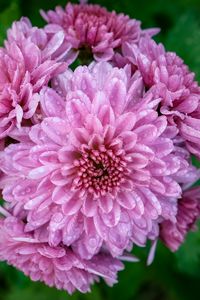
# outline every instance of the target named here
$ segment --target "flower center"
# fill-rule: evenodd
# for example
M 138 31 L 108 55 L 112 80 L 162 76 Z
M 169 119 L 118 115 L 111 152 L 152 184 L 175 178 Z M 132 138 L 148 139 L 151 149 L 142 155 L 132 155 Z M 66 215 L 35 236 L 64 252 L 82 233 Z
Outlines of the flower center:
M 79 55 L 78 58 L 80 61 L 82 65 L 88 65 L 92 62 L 93 58 L 92 51 L 90 47 L 85 44 L 84 46 L 84 44 L 80 47 L 79 51 Z
M 104 195 L 108 192 L 112 192 L 117 189 L 120 184 L 123 180 L 126 163 L 125 163 L 121 154 L 116 154 L 111 150 L 102 151 L 98 150 L 87 150 L 82 153 L 81 159 L 74 161 L 77 168 L 77 176 L 74 182 L 74 187 L 80 189 L 85 189 L 97 196 Z

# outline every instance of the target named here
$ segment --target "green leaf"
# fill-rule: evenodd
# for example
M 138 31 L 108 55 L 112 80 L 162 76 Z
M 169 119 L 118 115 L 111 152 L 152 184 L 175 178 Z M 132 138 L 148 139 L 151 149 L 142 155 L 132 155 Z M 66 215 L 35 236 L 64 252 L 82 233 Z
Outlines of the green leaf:
M 50 288 L 41 283 L 30 283 L 29 285 L 25 287 L 21 286 L 13 286 L 11 292 L 3 299 L 6 300 L 16 300 L 20 299 L 21 300 L 36 300 L 34 299 L 41 300 L 48 300 L 52 299 L 61 300 L 78 300 L 79 293 L 75 293 L 72 297 L 64 291 L 60 291 L 55 289 L 56 288 Z
M 104 286 L 105 294 L 106 295 L 105 299 L 121 299 L 126 300 L 135 299 L 135 295 L 144 280 L 146 276 L 146 271 L 147 267 L 143 262 L 139 262 L 135 263 L 127 262 L 129 263 L 125 263 L 125 270 L 120 272 L 118 276 L 118 283 L 111 288 L 106 286 Z
M 200 278 L 200 229 L 200 225 L 197 232 L 190 232 L 187 237 L 186 240 L 180 248 L 176 253 L 177 264 L 180 271 L 181 271 L 187 274 Z
M 169 31 L 168 36 L 165 42 L 165 45 L 168 50 L 176 52 L 178 55 L 184 59 L 185 63 L 189 65 L 190 69 L 196 73 L 196 77 L 200 82 L 200 54 L 199 56 L 200 50 L 200 25 L 196 17 L 195 13 L 189 12 L 185 14 L 178 18 L 177 22 L 173 29 Z
M 10 5 L 11 6 L 5 7 L 7 8 L 0 12 L 0 25 L 1 23 L 0 30 L 0 45 L 2 45 L 4 40 L 6 37 L 6 33 L 7 29 L 11 26 L 12 22 L 17 20 L 21 17 L 21 13 L 18 5 L 18 1 L 12 1 Z
M 1 0 L 0 3 L 0 11 L 2 11 L 6 9 L 10 4 L 12 1 L 13 0 Z
M 97 284 L 95 284 L 92 288 L 91 292 L 81 296 L 79 294 L 78 300 L 82 299 L 87 300 L 102 300 L 103 296 L 102 298 L 100 286 Z
M 198 168 L 200 168 L 200 161 L 194 156 L 192 156 L 192 164 Z

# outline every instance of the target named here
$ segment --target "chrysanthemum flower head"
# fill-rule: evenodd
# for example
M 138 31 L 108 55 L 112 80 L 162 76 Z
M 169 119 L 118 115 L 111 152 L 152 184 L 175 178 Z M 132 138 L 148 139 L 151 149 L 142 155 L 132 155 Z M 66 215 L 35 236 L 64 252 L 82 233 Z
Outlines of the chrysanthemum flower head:
M 68 3 L 65 8 L 57 7 L 55 11 L 49 11 L 46 13 L 42 10 L 42 15 L 49 24 L 45 29 L 47 33 L 54 33 L 63 29 L 65 33 L 65 39 L 68 44 L 71 45 L 72 50 L 71 55 L 72 61 L 80 53 L 82 60 L 86 61 L 92 54 L 97 61 L 108 60 L 112 59 L 115 50 L 119 50 L 126 41 L 137 43 L 140 37 L 146 35 L 150 36 L 155 34 L 160 30 L 154 29 L 147 30 L 142 31 L 140 27 L 140 22 L 125 15 L 107 11 L 106 9 L 98 5 L 88 4 L 80 4 L 80 5 Z
M 8 39 L 5 43 L 5 48 L 0 48 L 0 139 L 4 138 L 16 127 L 20 127 L 23 121 L 27 120 L 32 118 L 38 106 L 37 98 L 34 96 L 43 86 L 47 84 L 51 78 L 65 69 L 65 65 L 63 63 L 59 63 L 52 58 L 53 53 L 60 47 L 64 38 L 62 32 L 58 32 L 49 42 L 44 30 L 32 27 L 28 19 L 24 18 L 18 22 L 14 22 L 13 27 L 8 32 Z
M 160 44 L 156 44 L 153 40 L 146 38 L 147 39 L 140 39 L 139 46 L 127 44 L 123 47 L 124 58 L 122 57 L 120 61 L 127 60 L 139 69 L 142 75 L 146 88 L 151 90 L 154 95 L 162 98 L 159 108 L 161 114 L 166 116 L 170 124 L 175 124 L 179 130 L 180 135 L 184 140 L 189 151 L 198 157 L 200 157 L 200 120 L 199 122 L 200 114 L 200 88 L 194 78 L 195 74 L 189 71 L 189 68 L 184 64 L 183 60 L 174 53 L 165 51 L 164 47 Z
M 123 69 L 113 68 L 109 63 L 100 63 L 85 67 L 78 67 L 74 72 L 68 71 L 56 79 L 53 84 L 58 92 L 48 88 L 43 89 L 40 94 L 41 112 L 44 118 L 41 123 L 34 126 L 16 137 L 22 141 L 18 144 L 10 145 L 1 155 L 1 170 L 6 174 L 1 183 L 4 199 L 10 203 L 10 207 L 16 216 L 27 216 L 27 224 L 24 228 L 27 232 L 37 228 L 48 228 L 50 245 L 57 246 L 61 241 L 66 245 L 71 245 L 74 251 L 84 258 L 90 259 L 104 244 L 114 256 L 119 256 L 133 242 L 139 245 L 143 246 L 154 228 L 154 224 L 162 214 L 162 206 L 171 206 L 171 197 L 178 198 L 181 194 L 181 187 L 173 177 L 180 172 L 187 172 L 189 165 L 187 159 L 176 153 L 172 140 L 177 131 L 172 127 L 167 127 L 167 121 L 165 116 L 159 116 L 153 108 L 161 99 L 152 99 L 152 93 L 145 94 L 140 74 L 138 72 L 131 78 L 129 66 Z M 163 205 L 159 199 L 164 194 L 165 200 Z
M 76 290 L 88 292 L 92 283 L 102 278 L 111 286 L 117 281 L 117 272 L 123 268 L 121 260 L 138 261 L 130 252 L 134 246 L 144 247 L 150 239 L 152 244 L 147 261 L 150 265 L 154 257 L 157 242 L 160 238 L 169 249 L 176 251 L 183 242 L 187 233 L 195 228 L 195 223 L 200 215 L 200 188 L 190 188 L 200 177 L 200 170 L 192 165 L 191 154 L 200 158 L 200 88 L 186 65 L 175 53 L 167 52 L 162 44 L 157 44 L 150 38 L 159 31 L 155 29 L 142 30 L 140 22 L 125 15 L 108 11 L 99 5 L 87 4 L 87 0 L 82 0 L 79 5 L 68 3 L 65 8 L 57 7 L 54 11 L 40 12 L 48 24 L 43 28 L 33 27 L 27 18 L 14 22 L 0 51 L 0 198 L 4 199 L 0 210 L 0 261 L 6 261 L 26 274 L 34 281 L 40 281 L 71 293 Z
M 184 192 L 182 198 L 178 200 L 178 209 L 176 219 L 174 222 L 167 220 L 161 223 L 160 228 L 160 237 L 166 246 L 173 251 L 177 251 L 178 249 L 184 241 L 188 232 L 195 229 L 195 225 L 196 221 L 200 218 L 200 187 L 190 188 Z
M 45 283 L 50 287 L 54 286 L 58 289 L 63 289 L 69 292 L 70 294 L 76 290 L 78 290 L 84 293 L 90 291 L 90 285 L 99 280 L 99 276 L 104 278 L 105 281 L 110 285 L 116 284 L 117 272 L 123 269 L 123 264 L 118 260 L 113 258 L 108 254 L 104 253 L 100 253 L 87 262 L 87 260 L 83 260 L 78 256 L 69 248 L 63 245 L 59 245 L 55 247 L 51 247 L 47 242 L 42 241 L 40 236 L 36 232 L 28 233 L 24 232 L 24 223 L 15 217 L 9 216 L 10 217 L 0 219 L 0 229 L 1 233 L 0 238 L 0 261 L 7 261 L 10 265 L 14 266 L 23 272 L 34 281 L 41 281 Z

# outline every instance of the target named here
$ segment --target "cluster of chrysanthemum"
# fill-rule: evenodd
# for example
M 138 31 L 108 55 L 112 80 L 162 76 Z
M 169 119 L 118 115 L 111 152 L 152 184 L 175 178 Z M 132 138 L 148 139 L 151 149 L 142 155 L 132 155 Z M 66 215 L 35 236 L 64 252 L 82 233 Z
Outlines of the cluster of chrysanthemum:
M 191 157 L 200 158 L 200 88 L 194 80 L 194 75 L 177 55 L 166 51 L 163 46 L 154 42 L 152 36 L 157 33 L 157 29 L 142 30 L 139 22 L 124 15 L 111 12 L 97 5 L 68 3 L 65 9 L 58 7 L 53 11 L 41 12 L 48 24 L 43 28 L 33 27 L 28 19 L 24 18 L 14 23 L 0 52 L 0 190 L 4 201 L 0 209 L 0 260 L 4 260 L 21 270 L 33 280 L 40 280 L 51 286 L 66 290 L 70 293 L 77 289 L 83 292 L 88 291 L 92 283 L 102 277 L 110 286 L 117 281 L 117 272 L 123 268 L 122 260 L 137 261 L 134 255 L 129 254 L 134 246 L 145 247 L 150 240 L 152 245 L 148 259 L 149 264 L 153 259 L 157 240 L 161 239 L 167 247 L 174 251 L 182 244 L 188 231 L 195 228 L 195 223 L 200 215 L 200 187 L 191 187 L 200 177 L 200 171 L 192 165 Z M 81 65 L 74 69 L 74 62 Z

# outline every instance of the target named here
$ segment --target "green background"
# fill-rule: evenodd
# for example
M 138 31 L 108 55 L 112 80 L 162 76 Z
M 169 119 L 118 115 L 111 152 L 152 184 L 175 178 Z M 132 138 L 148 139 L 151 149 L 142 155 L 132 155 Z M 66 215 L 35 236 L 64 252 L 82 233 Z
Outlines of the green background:
M 120 272 L 119 277 L 119 283 L 112 288 L 108 288 L 102 281 L 97 285 L 93 286 L 92 292 L 84 295 L 77 292 L 73 296 L 69 296 L 66 292 L 48 288 L 40 283 L 33 283 L 21 273 L 3 263 L 0 263 L 0 300 L 61 300 L 65 299 L 78 300 L 107 300 L 111 299 L 136 300 L 188 300 L 199 299 L 200 273 L 200 230 L 189 234 L 186 241 L 177 253 L 173 254 L 160 243 L 159 243 L 154 262 L 150 267 L 146 266 L 147 249 L 135 249 L 134 251 L 141 259 L 141 263 L 127 263 L 124 271 Z M 159 27 L 163 30 L 156 38 L 157 41 L 163 42 L 167 50 L 176 51 L 185 61 L 196 74 L 196 77 L 200 82 L 200 1 L 190 0 L 170 0 L 166 1 L 162 0 L 94 0 L 89 3 L 98 3 L 104 5 L 110 10 L 115 10 L 118 12 L 123 12 L 142 21 L 143 28 L 154 27 Z M 3 41 L 6 35 L 6 31 L 13 21 L 18 19 L 22 16 L 28 16 L 34 25 L 42 26 L 44 23 L 38 12 L 40 8 L 46 9 L 53 8 L 59 4 L 64 5 L 67 1 L 59 0 L 0 0 L 0 42 L 3 46 Z M 197 165 L 200 163 L 193 161 Z

